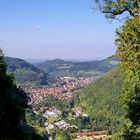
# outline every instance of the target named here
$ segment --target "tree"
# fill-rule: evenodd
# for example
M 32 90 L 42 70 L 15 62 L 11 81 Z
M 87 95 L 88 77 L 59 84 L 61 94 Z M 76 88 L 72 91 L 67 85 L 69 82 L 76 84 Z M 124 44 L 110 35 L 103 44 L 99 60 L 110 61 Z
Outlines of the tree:
M 22 134 L 20 126 L 25 123 L 25 109 L 27 105 L 27 97 L 23 90 L 22 90 L 19 88 L 17 88 L 13 81 L 13 76 L 6 73 L 6 65 L 4 61 L 4 58 L 2 50 L 0 48 L 0 138 L 13 138 L 15 139 L 21 136 L 21 132 Z
M 140 0 L 95 0 L 98 5 L 98 6 L 102 13 L 105 13 L 106 17 L 111 18 L 115 18 L 115 17 L 124 13 L 127 12 L 132 16 L 139 16 L 140 14 Z
M 125 125 L 126 125 L 124 131 L 124 138 L 127 140 L 136 140 L 140 139 L 140 17 L 136 17 L 129 20 L 127 20 L 123 27 L 119 30 L 117 32 L 118 39 L 117 37 L 116 42 L 118 49 L 117 53 L 122 62 L 121 65 L 122 76 L 124 80 L 125 86 L 124 84 L 123 94 L 122 98 L 124 107 L 125 107 L 126 113 L 126 117 L 125 117 L 127 121 Z
M 123 105 L 126 112 L 125 119 L 126 117 L 125 127 L 123 133 L 123 138 L 126 140 L 139 140 L 140 138 L 140 86 L 140 0 L 96 0 L 100 9 L 103 13 L 105 13 L 106 17 L 111 18 L 117 18 L 115 17 L 124 13 L 124 12 L 128 12 L 130 16 L 122 27 L 121 29 L 116 31 L 117 35 L 116 43 L 118 47 L 117 55 L 121 60 L 121 71 L 124 83 L 122 99 L 123 101 Z

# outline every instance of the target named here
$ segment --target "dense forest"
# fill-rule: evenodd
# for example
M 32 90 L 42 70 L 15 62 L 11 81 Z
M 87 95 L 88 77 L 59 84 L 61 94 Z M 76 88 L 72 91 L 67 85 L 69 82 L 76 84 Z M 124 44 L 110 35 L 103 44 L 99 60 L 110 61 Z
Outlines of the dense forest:
M 76 100 L 75 98 L 75 106 L 77 106 L 82 107 L 82 108 L 92 119 L 92 130 L 109 130 L 111 133 L 116 134 L 121 128 L 123 124 L 123 112 L 121 107 L 120 98 L 121 93 L 122 81 L 120 77 L 120 73 L 118 70 L 114 70 L 114 71 L 108 73 L 104 76 L 98 79 L 90 85 L 85 88 L 80 94 L 79 93 Z
M 13 73 L 15 77 L 15 80 L 18 85 L 25 85 L 23 86 L 27 85 L 34 86 L 44 85 L 48 85 L 50 83 L 55 81 L 55 78 L 52 76 L 51 76 L 48 74 L 37 68 L 31 64 L 22 59 L 17 58 L 5 57 L 4 58 L 4 59 L 7 65 L 7 72 L 9 73 Z

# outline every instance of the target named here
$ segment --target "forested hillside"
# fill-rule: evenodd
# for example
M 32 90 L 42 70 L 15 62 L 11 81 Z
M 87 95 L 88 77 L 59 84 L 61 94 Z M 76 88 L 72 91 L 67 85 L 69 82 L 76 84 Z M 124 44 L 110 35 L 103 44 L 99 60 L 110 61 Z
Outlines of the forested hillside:
M 76 74 L 82 74 L 79 72 L 84 71 L 93 71 L 106 72 L 112 69 L 117 65 L 118 65 L 119 61 L 119 59 L 114 55 L 106 59 L 99 61 L 94 61 L 80 62 L 66 61 L 59 59 L 52 60 L 46 61 L 42 63 L 36 65 L 38 68 L 50 74 L 62 76 Z
M 7 66 L 4 61 L 4 58 L 2 50 L 0 48 L 0 104 L 0 139 L 18 140 L 48 140 L 48 136 L 46 131 L 40 131 L 35 127 L 33 127 L 27 124 L 26 119 L 26 109 L 28 108 L 28 104 L 29 98 L 27 94 L 20 88 L 17 87 L 15 83 L 14 85 L 13 79 L 14 77 L 6 72 L 7 68 Z
M 75 100 L 76 106 L 82 107 L 82 109 L 86 111 L 86 112 L 93 120 L 92 124 L 92 128 L 95 130 L 108 130 L 113 133 L 115 133 L 120 129 L 121 129 L 123 119 L 122 115 L 122 111 L 119 98 L 120 98 L 121 89 L 122 85 L 122 81 L 121 81 L 119 72 L 115 70 L 108 73 L 102 77 L 98 79 L 92 84 L 85 88 L 78 96 Z
M 17 58 L 5 57 L 5 61 L 7 65 L 7 69 L 8 73 L 14 73 L 15 79 L 17 84 L 21 85 L 25 84 L 23 85 L 31 85 L 35 86 L 40 85 L 47 85 L 48 83 L 53 81 L 55 79 L 49 75 L 40 70 L 31 64 L 27 62 L 24 60 Z
M 101 61 L 100 61 L 95 69 L 96 71 L 107 72 L 111 70 L 117 66 L 120 62 L 120 60 L 115 56 L 117 55 L 113 55 L 109 57 L 108 58 Z

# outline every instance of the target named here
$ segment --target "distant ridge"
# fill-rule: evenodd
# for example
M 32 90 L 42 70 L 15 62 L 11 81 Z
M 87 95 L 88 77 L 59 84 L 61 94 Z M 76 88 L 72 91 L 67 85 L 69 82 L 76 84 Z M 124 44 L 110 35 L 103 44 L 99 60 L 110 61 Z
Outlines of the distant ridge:
M 117 55 L 113 55 L 107 58 L 108 59 L 100 60 L 86 61 L 82 62 L 72 61 L 66 61 L 58 58 L 53 60 L 48 60 L 39 64 L 36 65 L 37 67 L 45 72 L 47 72 L 47 73 L 56 75 L 61 73 L 73 72 L 82 71 L 86 71 L 93 70 L 101 72 L 107 72 L 114 68 L 118 65 L 120 61 L 119 60 L 116 56 Z

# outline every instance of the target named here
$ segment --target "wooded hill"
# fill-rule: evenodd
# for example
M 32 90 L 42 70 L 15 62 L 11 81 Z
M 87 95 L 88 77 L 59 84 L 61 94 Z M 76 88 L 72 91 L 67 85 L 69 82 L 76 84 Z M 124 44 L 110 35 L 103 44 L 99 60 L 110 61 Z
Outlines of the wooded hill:
M 75 106 L 77 106 L 82 107 L 82 108 L 92 119 L 93 120 L 91 124 L 92 125 L 92 129 L 97 130 L 108 130 L 112 133 L 117 133 L 122 127 L 123 123 L 123 112 L 121 108 L 120 98 L 122 85 L 122 81 L 118 70 L 113 70 L 102 77 L 98 79 L 90 85 L 88 86 L 79 94 L 77 96 L 74 100 L 75 100 Z
M 81 62 L 67 61 L 59 59 L 49 60 L 36 65 L 39 69 L 43 70 L 43 71 L 53 75 L 59 76 L 62 75 L 60 76 L 65 76 L 72 75 L 72 73 L 77 74 L 77 72 L 84 71 L 93 71 L 104 72 L 102 73 L 107 72 L 112 69 L 118 65 L 120 61 L 119 60 L 115 55 L 112 56 L 106 59 L 99 61 L 93 61 Z
M 7 72 L 9 73 L 13 73 L 15 77 L 15 80 L 18 85 L 23 85 L 21 84 L 28 85 L 36 86 L 41 85 L 46 85 L 55 80 L 54 77 L 53 77 L 39 69 L 24 60 L 17 58 L 6 57 L 4 58 L 7 65 Z

